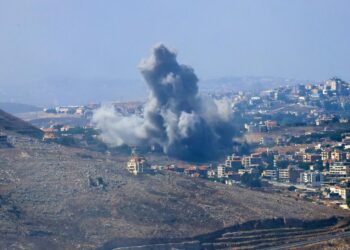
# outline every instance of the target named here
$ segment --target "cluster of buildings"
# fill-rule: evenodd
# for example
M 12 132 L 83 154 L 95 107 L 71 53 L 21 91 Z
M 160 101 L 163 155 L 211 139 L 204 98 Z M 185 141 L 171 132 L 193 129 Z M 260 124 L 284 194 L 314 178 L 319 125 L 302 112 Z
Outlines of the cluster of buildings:
M 235 119 L 243 132 L 253 136 L 257 133 L 260 137 L 256 144 L 249 142 L 249 154 L 242 151 L 233 149 L 234 154 L 229 156 L 220 164 L 206 164 L 202 165 L 184 164 L 171 164 L 164 166 L 149 165 L 144 157 L 133 154 L 127 163 L 126 168 L 131 174 L 136 175 L 157 171 L 170 171 L 196 178 L 204 178 L 229 184 L 242 182 L 266 185 L 279 185 L 287 187 L 294 186 L 302 196 L 312 199 L 318 202 L 344 204 L 350 197 L 349 189 L 350 171 L 350 129 L 346 130 L 349 124 L 350 110 L 350 84 L 345 82 L 338 78 L 333 78 L 325 82 L 316 84 L 307 84 L 292 86 L 286 86 L 259 92 L 260 93 L 244 92 L 233 93 L 229 96 L 233 114 L 240 119 Z M 55 140 L 67 136 L 82 140 L 86 131 L 92 129 L 91 127 L 83 127 L 79 128 L 67 126 L 55 125 L 48 128 L 43 128 L 45 141 Z M 61 106 L 45 111 L 60 114 L 72 114 L 89 117 L 99 105 L 86 106 Z M 123 116 L 136 115 L 142 117 L 143 111 L 143 102 L 120 102 L 112 104 L 117 112 Z M 311 131 L 301 134 L 277 133 L 284 128 L 291 128 L 299 126 L 312 127 Z M 255 181 L 247 182 L 248 177 Z M 344 131 L 338 132 L 340 126 Z
M 169 171 L 187 175 L 191 177 L 214 178 L 216 174 L 215 170 L 210 166 L 202 165 L 198 166 L 190 164 L 180 164 L 158 165 L 150 165 L 144 157 L 133 153 L 132 155 L 126 164 L 126 168 L 131 174 L 136 175 L 147 173 L 152 173 L 156 171 Z
M 277 121 L 267 120 L 266 121 L 254 122 L 246 123 L 244 126 L 247 131 L 252 133 L 259 132 L 259 133 L 272 131 L 278 127 L 279 125 Z
M 48 113 L 68 115 L 74 115 L 82 117 L 89 119 L 93 116 L 93 111 L 101 107 L 101 104 L 97 104 L 93 103 L 92 104 L 84 105 L 79 105 L 59 106 L 51 108 L 46 108 L 45 107 L 44 112 Z M 143 103 L 141 102 L 135 101 L 132 101 L 128 102 L 118 102 L 110 103 L 114 108 L 116 112 L 124 116 L 135 115 L 141 116 L 143 113 Z
M 131 174 L 136 175 L 141 174 L 147 172 L 149 172 L 149 165 L 144 157 L 140 156 L 133 155 L 128 161 L 126 165 L 126 168 Z
M 184 164 L 171 164 L 163 166 L 153 165 L 148 164 L 145 158 L 133 155 L 127 163 L 126 167 L 129 172 L 135 175 L 151 171 L 170 171 L 196 178 L 203 178 L 232 185 L 234 183 L 243 183 L 242 180 L 248 176 L 259 180 L 263 186 L 281 186 L 287 188 L 292 186 L 296 188 L 300 196 L 330 205 L 336 205 L 343 206 L 349 201 L 350 195 L 350 134 L 343 134 L 343 143 L 337 143 L 333 145 L 312 145 L 305 147 L 296 147 L 287 151 L 263 147 L 258 148 L 257 152 L 246 155 L 239 155 L 235 154 L 227 156 L 224 162 L 220 164 L 206 164 L 202 165 Z
M 349 143 L 350 135 L 344 133 L 342 143 L 338 143 L 323 145 L 318 144 L 305 147 L 299 147 L 291 148 L 287 151 L 281 146 L 282 150 L 260 147 L 260 152 L 242 156 L 232 155 L 227 157 L 224 164 L 218 166 L 216 170 L 216 177 L 228 180 L 240 180 L 236 177 L 246 173 L 257 176 L 262 180 L 267 180 L 270 184 L 280 186 L 294 186 L 301 190 L 305 190 L 305 195 L 319 202 L 338 204 L 343 205 L 349 201 L 350 195 L 350 145 Z M 314 191 L 310 193 L 310 189 Z
M 95 110 L 101 107 L 101 104 L 91 103 L 93 104 L 81 105 L 58 106 L 51 108 L 45 108 L 44 112 L 57 115 L 53 117 L 48 116 L 48 119 L 41 119 L 44 120 L 35 126 L 41 127 L 41 129 L 44 133 L 42 140 L 46 142 L 57 142 L 66 145 L 78 145 L 92 149 L 103 150 L 107 147 L 99 138 L 98 136 L 100 132 L 97 128 L 94 128 L 91 122 L 92 117 Z M 109 104 L 114 107 L 115 111 L 123 116 L 135 115 L 142 116 L 143 112 L 143 102 L 115 102 Z
M 44 132 L 42 140 L 45 142 L 60 142 L 64 144 L 74 144 L 78 145 L 78 144 L 82 145 L 88 138 L 97 138 L 97 136 L 98 132 L 90 125 L 86 125 L 81 127 L 80 126 L 76 126 L 57 124 L 53 124 L 48 127 L 44 127 L 40 129 Z
M 112 104 L 115 110 L 120 114 L 126 116 L 133 115 L 142 116 L 143 114 L 143 102 L 133 101 L 131 102 L 117 102 Z
M 324 125 L 336 121 L 347 122 L 347 117 L 343 117 L 341 113 L 350 111 L 350 87 L 349 83 L 345 82 L 338 78 L 333 78 L 325 82 L 317 84 L 308 84 L 292 86 L 285 86 L 274 89 L 267 90 L 256 93 L 244 92 L 232 93 L 230 97 L 232 104 L 233 111 L 239 113 L 244 113 L 245 127 L 247 132 L 267 132 L 274 129 L 277 125 L 296 124 Z M 269 120 L 272 120 L 271 124 Z
M 71 105 L 69 106 L 59 106 L 52 108 L 46 108 L 45 107 L 44 112 L 49 113 L 71 115 L 75 115 L 87 118 L 91 118 L 94 110 L 100 107 L 102 105 L 98 104 L 88 104 L 90 105 L 78 106 Z

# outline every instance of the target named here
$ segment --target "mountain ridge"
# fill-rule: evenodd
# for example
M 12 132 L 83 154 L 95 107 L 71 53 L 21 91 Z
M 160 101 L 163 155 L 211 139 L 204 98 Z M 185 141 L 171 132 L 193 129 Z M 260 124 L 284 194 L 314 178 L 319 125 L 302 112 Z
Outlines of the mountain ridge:
M 37 138 L 42 138 L 43 133 L 40 129 L 35 127 L 29 123 L 24 121 L 19 118 L 4 111 L 0 109 L 0 130 L 11 131 L 15 132 L 20 134 L 27 135 Z

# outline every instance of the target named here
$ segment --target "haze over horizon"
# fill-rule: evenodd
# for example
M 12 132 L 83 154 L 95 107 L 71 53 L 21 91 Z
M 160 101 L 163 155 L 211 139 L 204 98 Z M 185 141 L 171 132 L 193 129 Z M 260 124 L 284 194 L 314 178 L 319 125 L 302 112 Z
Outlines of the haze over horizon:
M 350 0 L 146 0 L 0 0 L 0 249 L 51 250 L 81 249 L 88 250 L 151 250 L 182 249 L 186 250 L 275 249 L 350 249 L 350 45 L 349 22 Z
M 1 1 L 0 6 L 0 35 L 1 39 L 0 54 L 0 98 L 6 101 L 16 101 L 33 104 L 38 95 L 31 97 L 25 94 L 31 88 L 48 86 L 50 90 L 60 86 L 60 80 L 68 80 L 65 84 L 79 90 L 84 83 L 90 87 L 96 85 L 93 89 L 99 94 L 108 90 L 98 89 L 100 85 L 116 84 L 116 90 L 120 89 L 122 99 L 133 98 L 132 94 L 143 93 L 144 88 L 138 83 L 132 86 L 137 90 L 133 93 L 126 89 L 125 82 L 141 82 L 137 67 L 139 60 L 147 55 L 151 46 L 160 42 L 179 51 L 179 60 L 193 66 L 200 79 L 217 78 L 229 76 L 272 76 L 306 80 L 324 80 L 336 75 L 349 81 L 350 36 L 347 31 L 348 18 L 347 13 L 350 7 L 350 2 L 346 1 L 235 1 L 222 1 L 218 3 L 210 1 L 178 1 L 174 3 L 154 0 L 146 2 L 132 1 L 123 2 L 107 1 L 102 4 L 91 1 L 18 1 Z M 15 96 L 16 92 L 22 88 L 26 90 L 21 95 Z M 59 98 L 51 103 L 64 103 Z

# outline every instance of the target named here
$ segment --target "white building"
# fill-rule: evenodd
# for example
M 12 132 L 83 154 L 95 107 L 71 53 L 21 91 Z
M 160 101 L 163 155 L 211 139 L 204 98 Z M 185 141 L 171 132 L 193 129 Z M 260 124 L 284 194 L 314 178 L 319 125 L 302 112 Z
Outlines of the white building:
M 330 188 L 329 188 L 331 193 L 333 193 L 338 194 L 341 198 L 345 200 L 350 197 L 350 188 L 338 186 L 336 185 L 334 186 L 330 186 Z
M 350 175 L 350 165 L 347 163 L 340 162 L 336 162 L 331 165 L 330 166 L 330 175 L 337 176 L 345 177 Z
M 239 175 L 242 175 L 246 173 L 250 174 L 254 174 L 258 173 L 258 170 L 255 168 L 246 168 L 244 169 L 239 169 L 238 172 Z
M 257 124 L 246 124 L 244 125 L 246 130 L 247 130 L 247 132 L 251 133 L 255 133 L 259 132 L 259 126 L 258 128 Z
M 143 173 L 145 169 L 146 165 L 146 160 L 142 157 L 133 156 L 127 163 L 127 170 L 131 173 L 135 175 L 137 175 L 139 173 Z
M 312 172 L 314 171 L 307 171 L 300 174 L 300 182 L 304 184 L 308 184 L 312 186 L 313 187 L 320 187 L 323 182 L 323 175 L 318 171 Z
M 217 177 L 220 178 L 226 177 L 225 176 L 226 167 L 223 165 L 219 165 L 217 168 Z

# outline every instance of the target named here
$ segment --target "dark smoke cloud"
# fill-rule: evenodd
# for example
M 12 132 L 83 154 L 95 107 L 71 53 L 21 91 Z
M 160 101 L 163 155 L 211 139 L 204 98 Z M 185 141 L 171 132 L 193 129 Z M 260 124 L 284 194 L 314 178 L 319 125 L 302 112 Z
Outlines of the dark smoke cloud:
M 117 146 L 124 144 L 133 145 L 160 145 L 166 154 L 185 160 L 206 160 L 215 158 L 221 147 L 228 146 L 232 141 L 231 112 L 228 102 L 215 100 L 198 95 L 198 79 L 191 67 L 178 64 L 175 53 L 161 44 L 154 47 L 151 56 L 141 62 L 139 68 L 150 90 L 150 95 L 145 105 L 143 118 L 135 116 L 123 117 L 116 113 L 112 107 L 103 107 L 95 112 L 93 120 L 102 132 L 102 139 L 108 143 Z

